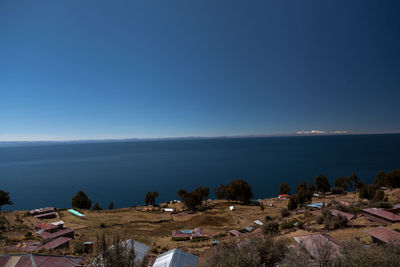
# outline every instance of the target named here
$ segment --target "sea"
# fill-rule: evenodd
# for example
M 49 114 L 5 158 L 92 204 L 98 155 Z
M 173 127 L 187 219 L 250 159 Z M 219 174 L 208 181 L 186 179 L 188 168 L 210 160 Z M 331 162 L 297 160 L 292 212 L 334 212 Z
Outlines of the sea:
M 79 190 L 83 190 L 94 203 L 98 202 L 105 209 L 112 201 L 115 207 L 126 207 L 143 204 L 146 192 L 159 191 L 158 202 L 179 199 L 177 193 L 179 189 L 192 190 L 199 186 L 210 187 L 210 198 L 214 198 L 213 188 L 221 184 L 226 184 L 235 179 L 243 179 L 251 185 L 255 199 L 277 196 L 280 184 L 287 181 L 293 192 L 300 181 L 313 181 L 318 174 L 323 174 L 333 183 L 334 179 L 354 173 L 364 182 L 372 182 L 377 172 L 383 170 L 388 171 L 400 167 L 400 134 L 381 134 L 375 135 L 292 136 L 282 137 L 220 138 L 173 140 L 160 140 L 60 143 L 3 143 L 0 147 L 0 189 L 9 192 L 14 205 L 3 206 L 3 210 L 22 210 L 50 206 L 61 208 L 71 207 L 71 199 Z

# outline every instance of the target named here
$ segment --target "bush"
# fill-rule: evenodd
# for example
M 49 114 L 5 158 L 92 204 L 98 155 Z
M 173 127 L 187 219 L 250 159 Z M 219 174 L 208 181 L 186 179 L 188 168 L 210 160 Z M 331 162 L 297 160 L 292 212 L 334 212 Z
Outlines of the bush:
M 107 227 L 105 223 L 101 223 L 100 226 L 102 228 L 106 228 Z
M 331 190 L 332 194 L 339 195 L 344 194 L 345 190 L 344 192 L 343 188 L 338 187 L 335 187 L 331 188 Z
M 272 221 L 273 220 L 268 214 L 265 218 L 265 221 Z
M 288 206 L 287 205 L 288 210 L 295 210 L 297 207 L 297 202 L 296 197 L 295 195 L 291 195 L 289 199 Z
M 79 241 L 80 242 L 77 242 L 73 248 L 74 253 L 79 254 L 83 254 L 85 250 L 85 247 L 83 243 Z
M 283 230 L 285 229 L 289 229 L 293 227 L 294 227 L 294 225 L 295 221 L 285 221 L 280 224 L 280 228 Z
M 96 202 L 97 203 L 93 206 L 93 210 L 95 211 L 102 210 L 102 207 Z
M 282 208 L 280 212 L 282 217 L 286 217 L 290 216 L 290 211 L 289 213 L 288 209 L 284 208 Z
M 392 208 L 392 204 L 386 201 L 378 201 L 380 202 L 375 202 L 373 203 L 373 207 L 378 208 L 383 208 L 387 209 L 388 208 Z
M 267 221 L 262 227 L 263 233 L 266 234 L 274 234 L 279 232 L 279 223 L 274 221 Z
M 318 216 L 316 220 L 316 223 L 319 224 L 323 224 L 324 220 L 323 216 Z

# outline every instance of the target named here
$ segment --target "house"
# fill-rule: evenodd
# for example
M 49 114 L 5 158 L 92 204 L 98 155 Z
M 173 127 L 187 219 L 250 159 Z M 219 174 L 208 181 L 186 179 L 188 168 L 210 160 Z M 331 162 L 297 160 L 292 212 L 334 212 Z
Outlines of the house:
M 254 227 L 250 226 L 248 226 L 244 228 L 247 232 L 252 232 L 254 229 Z
M 236 230 L 232 230 L 228 232 L 230 233 L 229 234 L 232 236 L 237 237 L 241 235 L 242 234 L 238 231 Z
M 47 249 L 51 250 L 56 249 L 68 249 L 69 247 L 69 242 L 71 239 L 72 238 L 65 237 L 61 236 L 63 237 L 59 237 L 47 243 L 39 248 L 38 249 L 38 250 L 43 249 Z
M 287 194 L 279 194 L 278 197 L 280 199 L 286 199 L 290 196 Z
M 374 243 L 381 244 L 386 244 L 391 243 L 400 244 L 400 233 L 385 227 L 381 226 L 367 230 L 366 232 L 369 236 L 370 235 Z
M 330 251 L 329 252 L 332 256 L 338 254 L 339 252 L 339 243 L 327 234 L 311 234 L 313 235 L 297 236 L 293 237 L 296 242 L 300 245 L 304 247 L 304 248 L 309 254 L 312 258 L 317 258 L 319 255 L 320 248 L 324 246 L 328 246 Z
M 42 214 L 52 212 L 56 212 L 56 208 L 54 207 L 46 207 L 44 208 L 34 209 L 29 211 L 29 214 L 33 216 L 40 214 Z
M 193 230 L 174 230 L 171 235 L 173 240 L 181 240 L 188 239 L 186 240 L 200 238 L 204 238 L 209 236 L 209 234 L 204 233 L 204 231 L 200 228 L 196 228 Z
M 156 259 L 153 265 L 153 267 L 197 267 L 198 259 L 198 257 L 194 255 L 177 248 L 171 250 L 159 255 Z
M 400 216 L 391 212 L 382 209 L 376 208 L 368 208 L 362 210 L 366 218 L 382 224 L 393 223 L 400 222 Z
M 331 213 L 334 216 L 338 216 L 339 214 L 345 217 L 346 217 L 347 220 L 352 220 L 355 216 L 352 214 L 347 213 L 342 211 L 336 210 L 332 210 Z
M 263 223 L 259 220 L 255 220 L 254 223 L 260 226 L 261 226 L 265 223 Z
M 68 237 L 74 239 L 74 230 L 70 229 L 63 229 L 53 233 L 45 232 L 40 233 L 41 237 L 45 239 L 51 239 L 61 237 Z
M 87 241 L 83 243 L 84 247 L 84 249 L 85 253 L 92 253 L 94 246 L 94 242 L 90 241 Z
M 308 204 L 307 207 L 321 209 L 323 207 L 324 207 L 325 204 L 323 203 L 311 203 L 313 204 Z
M 44 222 L 41 222 L 35 226 L 34 229 L 38 234 L 41 234 L 43 232 L 53 233 L 58 231 L 58 227 L 59 226 Z
M 229 207 L 230 211 L 236 210 L 235 209 L 235 207 L 233 206 L 231 206 Z
M 56 221 L 58 222 L 54 222 L 50 224 L 57 226 L 59 230 L 60 229 L 63 229 L 64 227 L 64 221 Z
M 36 215 L 34 215 L 34 217 L 40 220 L 45 219 L 50 219 L 55 218 L 57 217 L 57 213 L 55 212 L 47 212 L 49 213 L 44 213 Z
M 81 266 L 80 263 L 85 259 L 80 257 L 60 256 L 40 255 L 24 254 L 19 255 L 0 255 L 0 266 L 15 267 L 26 267 L 30 266 L 51 267 L 57 266 L 68 267 L 72 267 Z
M 165 212 L 175 212 L 175 209 L 173 208 L 162 208 L 162 211 Z

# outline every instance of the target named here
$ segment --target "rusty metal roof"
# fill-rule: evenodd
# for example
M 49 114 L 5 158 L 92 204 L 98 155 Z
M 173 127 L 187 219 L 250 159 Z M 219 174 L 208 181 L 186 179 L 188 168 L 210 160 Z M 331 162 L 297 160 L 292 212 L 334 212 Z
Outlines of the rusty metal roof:
M 396 214 L 386 211 L 382 209 L 376 208 L 366 208 L 368 209 L 363 209 L 364 212 L 383 218 L 392 222 L 400 222 L 400 216 Z
M 71 240 L 71 238 L 65 237 L 59 237 L 54 240 L 51 240 L 53 241 L 47 243 L 40 248 L 49 249 L 56 249 L 61 246 L 67 243 Z
M 79 265 L 84 259 L 84 258 L 64 256 L 37 255 L 28 254 L 24 254 L 20 255 L 0 255 L 0 266 L 15 267 L 31 267 L 35 266 L 40 267 L 74 267 Z
M 400 243 L 400 233 L 385 227 L 381 226 L 375 228 L 373 228 L 366 231 L 366 233 L 370 235 L 370 236 L 379 240 L 385 243 Z
M 35 228 L 39 228 L 45 230 L 45 231 L 58 228 L 58 227 L 59 226 L 55 225 L 49 223 L 43 222 L 41 222 L 35 226 Z
M 46 239 L 51 238 L 55 238 L 66 235 L 70 233 L 74 233 L 74 230 L 70 229 L 63 229 L 56 232 L 52 233 L 45 232 L 41 233 L 41 236 Z
M 341 215 L 347 218 L 347 220 L 350 220 L 354 218 L 354 215 L 352 214 L 347 213 L 342 211 L 336 210 L 332 210 L 331 213 L 332 215 L 337 216 L 340 214 Z

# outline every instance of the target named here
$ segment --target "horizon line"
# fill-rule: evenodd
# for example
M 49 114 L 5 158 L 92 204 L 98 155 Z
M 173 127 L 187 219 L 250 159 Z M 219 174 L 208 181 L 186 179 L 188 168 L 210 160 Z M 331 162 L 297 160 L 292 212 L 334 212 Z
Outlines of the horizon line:
M 133 141 L 142 141 L 171 140 L 194 139 L 210 139 L 233 138 L 249 138 L 272 137 L 283 137 L 306 136 L 323 136 L 358 135 L 365 135 L 388 134 L 400 134 L 400 131 L 392 132 L 358 132 L 336 131 L 331 132 L 317 131 L 299 131 L 295 133 L 260 134 L 236 135 L 205 136 L 188 136 L 166 137 L 137 137 L 115 138 L 92 138 L 80 139 L 46 140 L 0 140 L 0 143 L 36 143 L 43 142 L 41 143 L 50 142 L 54 143 L 71 142 L 92 142 Z

